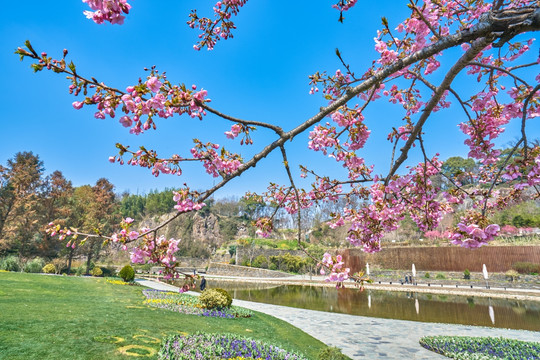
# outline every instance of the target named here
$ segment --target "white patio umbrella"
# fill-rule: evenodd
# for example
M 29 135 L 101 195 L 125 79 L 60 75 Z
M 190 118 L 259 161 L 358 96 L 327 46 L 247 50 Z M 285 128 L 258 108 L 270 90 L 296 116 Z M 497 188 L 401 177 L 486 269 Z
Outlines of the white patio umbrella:
M 415 283 L 416 273 L 416 269 L 414 263 L 412 265 L 412 274 L 413 278 L 412 282 L 414 286 Z
M 366 263 L 366 275 L 369 276 L 370 274 L 370 270 L 369 263 Z
M 482 269 L 484 280 L 485 278 L 486 284 L 486 288 L 489 288 L 488 283 L 488 272 L 485 264 L 483 264 L 483 269 Z

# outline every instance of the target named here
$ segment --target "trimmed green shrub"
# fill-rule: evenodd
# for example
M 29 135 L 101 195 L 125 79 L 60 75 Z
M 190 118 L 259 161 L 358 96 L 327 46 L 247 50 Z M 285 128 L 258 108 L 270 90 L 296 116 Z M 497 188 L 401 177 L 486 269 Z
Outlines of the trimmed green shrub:
M 50 263 L 46 265 L 42 268 L 42 271 L 43 273 L 52 274 L 56 273 L 56 268 L 54 264 Z
M 469 280 L 470 280 L 470 271 L 467 269 L 465 269 L 464 272 L 464 279 Z
M 101 268 L 103 276 L 106 277 L 115 277 L 116 275 L 116 269 L 113 267 L 105 267 Z
M 430 278 L 430 273 L 428 272 L 426 272 L 424 276 L 427 280 L 428 279 Z
M 251 265 L 252 267 L 268 269 L 268 262 L 267 258 L 263 255 L 258 255 L 253 261 Z
M 318 355 L 318 360 L 346 360 L 349 358 L 342 354 L 340 349 L 336 347 L 327 347 L 319 352 Z
M 35 258 L 25 264 L 24 268 L 24 272 L 29 273 L 41 273 L 42 270 L 45 264 L 42 258 Z
M 516 270 L 510 269 L 512 270 L 509 270 L 505 273 L 507 280 L 512 281 L 514 281 L 518 279 L 519 278 L 519 274 Z
M 103 275 L 103 273 L 102 269 L 98 267 L 94 267 L 91 272 L 91 275 L 95 277 L 99 277 Z
M 80 276 L 86 273 L 86 265 L 84 264 L 82 264 L 76 269 L 75 274 L 78 276 Z
M 229 264 L 234 265 L 236 264 L 236 262 L 235 258 L 231 258 L 229 261 Z
M 444 279 L 446 278 L 444 274 L 443 273 L 439 273 L 436 275 L 436 279 Z
M 227 298 L 227 302 L 225 306 L 226 307 L 230 307 L 232 303 L 233 300 L 231 295 L 224 289 L 220 288 L 215 288 L 214 290 L 219 292 Z
M 9 256 L 5 258 L 0 262 L 0 269 L 3 270 L 16 272 L 20 271 L 21 267 L 19 258 L 15 256 Z
M 209 309 L 213 309 L 217 308 L 218 309 L 225 308 L 228 302 L 228 298 L 223 294 L 215 289 L 205 289 L 199 297 L 199 301 L 203 308 Z
M 133 267 L 129 265 L 125 265 L 120 271 L 118 275 L 122 278 L 124 282 L 129 282 L 133 281 L 135 277 L 135 273 Z
M 512 268 L 521 274 L 536 274 L 540 273 L 540 264 L 533 263 L 527 262 L 517 262 L 512 265 Z

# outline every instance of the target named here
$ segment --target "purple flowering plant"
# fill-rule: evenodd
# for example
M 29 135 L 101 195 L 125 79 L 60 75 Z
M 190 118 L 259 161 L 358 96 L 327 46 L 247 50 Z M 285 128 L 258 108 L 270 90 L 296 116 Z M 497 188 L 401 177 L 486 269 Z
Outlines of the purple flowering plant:
M 199 332 L 193 335 L 172 335 L 164 339 L 158 355 L 158 360 L 182 360 L 205 359 L 236 359 L 240 358 L 274 360 L 308 360 L 303 355 L 285 350 L 275 345 L 266 343 L 261 341 L 230 334 L 214 334 Z
M 150 289 L 143 290 L 143 295 L 147 298 L 143 302 L 150 306 L 177 312 L 199 316 L 214 317 L 229 319 L 251 317 L 252 313 L 250 310 L 234 306 L 224 308 L 206 309 L 201 305 L 197 296 L 189 295 L 190 294 L 168 292 Z

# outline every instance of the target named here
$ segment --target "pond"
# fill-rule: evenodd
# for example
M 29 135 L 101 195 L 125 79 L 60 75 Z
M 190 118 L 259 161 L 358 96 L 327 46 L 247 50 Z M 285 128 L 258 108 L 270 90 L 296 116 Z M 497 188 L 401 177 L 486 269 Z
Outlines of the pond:
M 459 324 L 540 331 L 540 302 L 499 299 L 492 299 L 483 297 L 444 295 L 420 293 L 365 290 L 361 292 L 355 289 L 336 289 L 332 287 L 300 286 L 285 285 L 279 286 L 269 284 L 239 283 L 209 280 L 209 287 L 215 288 L 220 287 L 228 290 L 235 299 L 245 300 L 321 311 L 343 313 L 355 315 L 416 321 Z

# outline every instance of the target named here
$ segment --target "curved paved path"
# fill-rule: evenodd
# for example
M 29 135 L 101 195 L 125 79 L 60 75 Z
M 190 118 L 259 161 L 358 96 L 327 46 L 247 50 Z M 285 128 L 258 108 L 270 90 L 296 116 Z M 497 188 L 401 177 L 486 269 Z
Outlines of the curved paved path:
M 342 352 L 353 359 L 419 359 L 426 360 L 447 358 L 422 348 L 419 344 L 419 339 L 424 336 L 433 335 L 447 335 L 504 337 L 530 341 L 540 341 L 540 332 L 513 330 L 449 324 L 429 323 L 367 317 L 302 309 L 240 300 L 235 299 L 232 304 L 268 314 L 288 322 L 328 345 L 340 348 Z M 137 280 L 141 285 L 160 290 L 167 290 L 178 291 L 178 287 L 147 280 Z

